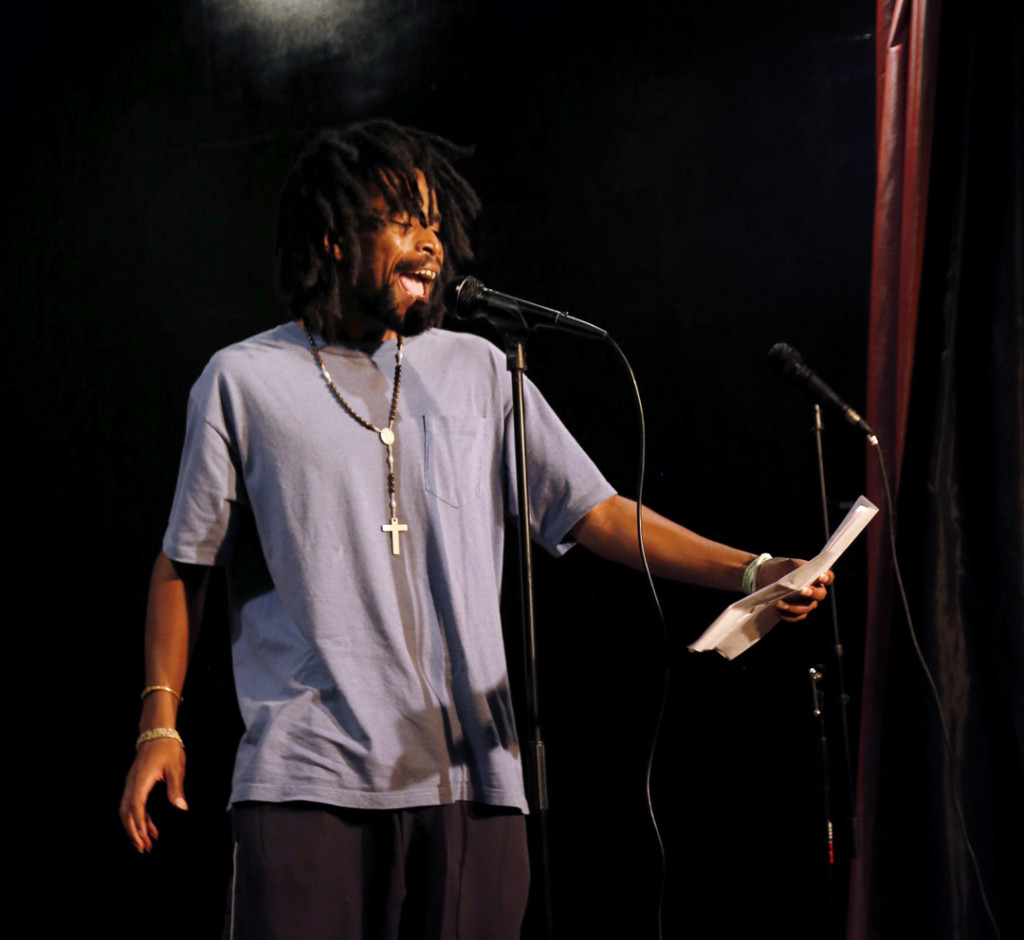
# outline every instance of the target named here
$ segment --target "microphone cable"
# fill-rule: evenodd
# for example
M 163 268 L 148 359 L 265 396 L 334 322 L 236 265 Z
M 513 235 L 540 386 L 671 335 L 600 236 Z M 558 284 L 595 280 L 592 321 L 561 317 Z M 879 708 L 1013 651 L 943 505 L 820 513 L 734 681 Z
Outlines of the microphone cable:
M 603 338 L 618 356 L 625 369 L 633 389 L 639 430 L 639 454 L 636 487 L 636 522 L 639 553 L 642 567 L 654 606 L 666 651 L 669 640 L 667 625 L 645 550 L 642 518 L 643 496 L 646 468 L 646 428 L 641 393 L 633 370 L 625 354 L 613 338 L 606 334 Z M 657 909 L 657 937 L 662 940 L 665 895 L 667 890 L 667 857 L 664 842 L 658 823 L 651 793 L 651 783 L 654 760 L 664 721 L 670 684 L 670 669 L 666 660 L 662 669 L 662 689 L 645 767 L 645 793 L 647 808 L 660 856 L 660 876 Z
M 892 494 L 880 446 L 876 437 L 873 433 L 868 439 L 875 452 L 882 481 L 887 515 L 887 529 L 893 565 L 894 576 L 913 649 L 929 686 L 936 710 L 947 758 L 947 768 L 958 826 L 970 859 L 984 909 L 997 940 L 1001 940 L 1001 932 L 989 901 L 980 867 L 968 831 L 962 805 L 959 782 L 955 770 L 956 759 L 938 687 L 922 650 L 914 624 L 898 558 Z

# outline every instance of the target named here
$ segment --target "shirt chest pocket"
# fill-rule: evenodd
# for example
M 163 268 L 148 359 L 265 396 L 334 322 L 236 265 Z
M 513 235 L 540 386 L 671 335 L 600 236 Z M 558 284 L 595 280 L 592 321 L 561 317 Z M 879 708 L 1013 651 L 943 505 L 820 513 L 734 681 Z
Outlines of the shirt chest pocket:
M 423 417 L 425 434 L 424 485 L 427 492 L 453 507 L 463 506 L 479 498 L 484 491 L 487 461 L 487 420 L 481 417 L 469 416 L 427 416 Z

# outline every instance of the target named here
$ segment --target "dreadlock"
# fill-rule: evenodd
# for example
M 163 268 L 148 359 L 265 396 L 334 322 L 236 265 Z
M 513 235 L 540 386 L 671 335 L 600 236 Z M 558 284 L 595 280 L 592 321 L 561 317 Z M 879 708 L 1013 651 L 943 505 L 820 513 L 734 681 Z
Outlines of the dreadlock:
M 313 331 L 324 332 L 327 324 L 340 322 L 339 275 L 354 284 L 361 260 L 358 234 L 378 223 L 370 210 L 371 196 L 381 193 L 392 212 L 418 216 L 426 226 L 415 171 L 422 172 L 442 220 L 440 237 L 446 253 L 441 279 L 451 279 L 455 265 L 473 258 L 466 228 L 479 211 L 480 203 L 475 191 L 453 167 L 455 161 L 468 157 L 472 152 L 443 138 L 385 120 L 373 120 L 321 132 L 300 155 L 286 179 L 280 199 L 275 254 L 275 287 L 293 318 L 302 317 Z M 330 245 L 340 246 L 343 261 L 339 264 L 324 243 L 325 234 Z

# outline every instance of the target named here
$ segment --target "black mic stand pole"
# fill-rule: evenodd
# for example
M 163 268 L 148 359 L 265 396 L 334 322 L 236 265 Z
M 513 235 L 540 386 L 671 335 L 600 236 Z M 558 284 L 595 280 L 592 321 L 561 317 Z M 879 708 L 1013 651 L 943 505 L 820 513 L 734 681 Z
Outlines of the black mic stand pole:
M 507 367 L 511 375 L 512 385 L 517 487 L 521 603 L 524 655 L 526 719 L 528 741 L 524 758 L 524 768 L 535 837 L 534 856 L 539 863 L 539 877 L 532 880 L 538 886 L 547 940 L 554 938 L 553 925 L 547 815 L 548 805 L 546 761 L 538 714 L 538 692 L 533 591 L 532 548 L 530 538 L 530 510 L 528 486 L 523 377 L 526 367 L 524 344 L 530 331 L 524 322 L 520 329 L 507 324 L 500 327 L 505 344 Z
M 819 771 L 823 804 L 825 845 L 824 859 L 826 876 L 826 894 L 828 917 L 827 937 L 838 939 L 837 927 L 833 910 L 835 898 L 834 864 L 835 862 L 833 825 L 831 815 L 831 777 L 828 753 L 828 741 L 824 711 L 824 697 L 820 684 L 823 679 L 822 666 L 812 666 L 809 671 L 809 676 L 812 695 L 812 714 L 816 721 L 818 734 L 817 738 Z
M 833 644 L 834 673 L 838 704 L 845 766 L 845 789 L 844 794 L 850 858 L 857 858 L 861 856 L 860 823 L 855 810 L 848 714 L 849 697 L 845 690 L 843 660 L 843 647 L 840 639 L 836 591 L 833 584 L 829 591 Z M 823 428 L 820 404 L 814 403 L 814 429 L 824 534 L 826 542 L 831 536 L 823 456 L 822 434 Z M 830 809 L 826 806 L 829 862 L 830 912 L 834 902 L 832 895 L 832 874 L 834 862 L 833 835 Z M 815 690 L 816 702 L 816 715 L 819 719 L 820 735 L 820 745 L 827 756 L 827 741 L 825 725 Z M 829 792 L 830 788 L 828 761 L 826 755 L 822 760 L 823 785 Z M 820 667 L 811 667 L 812 685 L 816 671 L 821 679 Z
M 851 859 L 861 857 L 860 822 L 855 809 L 848 713 L 849 697 L 845 689 L 843 662 L 843 646 L 840 639 L 836 593 L 833 587 L 829 592 L 833 637 L 833 651 L 835 663 L 835 672 L 845 764 L 845 807 L 848 811 L 847 825 Z M 822 424 L 820 405 L 814 404 L 817 459 L 825 541 L 831 537 L 831 527 L 829 522 L 822 443 Z

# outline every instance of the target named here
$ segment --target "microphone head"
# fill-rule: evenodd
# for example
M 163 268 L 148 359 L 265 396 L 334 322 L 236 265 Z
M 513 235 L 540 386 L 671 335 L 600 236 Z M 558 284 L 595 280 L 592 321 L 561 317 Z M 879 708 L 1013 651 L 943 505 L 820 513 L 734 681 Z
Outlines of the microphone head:
M 786 343 L 777 343 L 771 347 L 768 353 L 769 358 L 777 360 L 784 374 L 789 375 L 799 372 L 804 365 L 801 355 L 795 348 Z
M 446 306 L 456 317 L 462 319 L 474 317 L 474 307 L 486 289 L 479 280 L 471 276 L 453 278 L 445 288 L 443 298 Z

